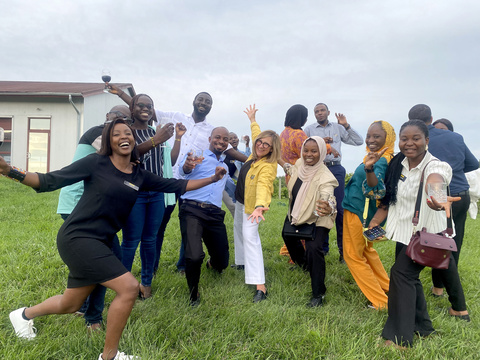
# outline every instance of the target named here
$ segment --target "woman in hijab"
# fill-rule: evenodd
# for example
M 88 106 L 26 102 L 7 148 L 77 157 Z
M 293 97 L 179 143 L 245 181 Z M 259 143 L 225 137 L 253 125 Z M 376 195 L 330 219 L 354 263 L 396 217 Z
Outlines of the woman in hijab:
M 384 179 L 388 165 L 393 156 L 394 146 L 396 135 L 392 126 L 387 121 L 375 121 L 369 127 L 366 137 L 367 153 L 362 162 L 357 168 L 345 188 L 345 196 L 343 201 L 344 213 L 344 259 L 349 268 L 351 273 L 360 289 L 375 309 L 387 308 L 388 298 L 386 294 L 389 288 L 389 278 L 378 255 L 371 242 L 367 243 L 363 236 L 363 215 L 367 203 L 368 213 L 365 224 L 369 223 L 377 209 L 376 200 L 384 197 L 385 191 Z
M 294 165 L 301 156 L 301 149 L 304 142 L 308 137 L 302 129 L 302 127 L 306 124 L 308 115 L 308 109 L 304 106 L 300 104 L 296 104 L 289 108 L 286 114 L 284 124 L 285 128 L 280 135 L 281 149 L 281 157 L 284 162 Z M 280 251 L 280 255 L 289 256 L 288 250 L 284 244 Z M 291 176 L 286 173 L 285 180 L 287 184 Z M 327 149 L 327 153 L 330 153 L 331 149 L 330 145 L 326 145 Z M 290 263 L 294 263 L 291 259 Z
M 338 182 L 328 169 L 323 162 L 327 152 L 326 145 L 322 137 L 314 136 L 305 140 L 301 148 L 301 158 L 292 166 L 284 165 L 285 172 L 292 176 L 287 186 L 289 193 L 289 208 L 287 219 L 293 225 L 311 224 L 315 223 L 316 227 L 315 238 L 311 240 L 305 240 L 305 248 L 300 240 L 283 234 L 283 238 L 293 261 L 311 273 L 312 298 L 307 306 L 318 307 L 322 305 L 326 290 L 325 283 L 325 260 L 322 245 L 334 223 L 336 206 L 333 194 L 334 188 L 338 186 Z M 328 194 L 328 200 L 318 200 L 320 191 Z M 309 201 L 314 198 L 318 201 Z

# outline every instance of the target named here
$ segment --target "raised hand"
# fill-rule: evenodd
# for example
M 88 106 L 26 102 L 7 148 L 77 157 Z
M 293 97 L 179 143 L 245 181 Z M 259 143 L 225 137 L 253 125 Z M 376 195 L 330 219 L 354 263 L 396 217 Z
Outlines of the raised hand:
M 8 175 L 9 171 L 10 173 L 11 168 L 6 162 L 3 157 L 0 156 L 0 174 L 4 175 Z
M 225 168 L 221 166 L 217 166 L 215 170 L 215 174 L 212 177 L 212 181 L 215 182 L 216 182 L 222 179 L 223 177 L 227 172 Z
M 388 148 L 388 146 L 381 151 L 379 152 L 369 152 L 367 155 L 365 162 L 365 167 L 367 168 L 371 168 L 382 156 Z
M 244 112 L 245 113 L 246 113 L 248 117 L 251 122 L 255 122 L 255 115 L 258 110 L 258 108 L 257 110 L 254 103 L 252 108 L 252 105 L 249 105 Z
M 176 122 L 175 129 L 176 139 L 181 139 L 181 138 L 185 133 L 187 130 L 185 126 L 180 122 L 178 122 L 177 124 Z
M 173 123 L 168 123 L 166 124 L 157 126 L 156 130 L 156 134 L 155 138 L 157 143 L 162 143 L 164 142 L 173 136 L 174 132 L 174 127 Z
M 335 113 L 335 115 L 337 119 L 338 124 L 344 126 L 344 127 L 348 127 L 347 119 L 345 115 L 341 113 Z

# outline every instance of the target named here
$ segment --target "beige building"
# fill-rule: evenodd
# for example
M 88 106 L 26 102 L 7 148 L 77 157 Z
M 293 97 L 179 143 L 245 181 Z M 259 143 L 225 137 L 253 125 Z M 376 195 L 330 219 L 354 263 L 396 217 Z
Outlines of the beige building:
M 118 96 L 103 92 L 104 83 L 69 83 L 0 81 L 0 128 L 4 128 L 4 139 L 0 147 L 0 155 L 10 163 L 18 167 L 31 171 L 45 172 L 56 170 L 71 163 L 79 138 L 88 129 L 105 121 L 105 115 L 113 106 L 124 104 Z M 136 95 L 132 84 L 117 84 L 120 88 L 131 96 Z

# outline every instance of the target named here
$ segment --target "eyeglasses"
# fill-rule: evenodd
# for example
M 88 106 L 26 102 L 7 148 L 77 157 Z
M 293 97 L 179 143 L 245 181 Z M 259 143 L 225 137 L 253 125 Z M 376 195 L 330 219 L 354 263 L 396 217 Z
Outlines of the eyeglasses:
M 150 110 L 154 107 L 152 106 L 154 105 L 150 104 L 137 103 L 136 106 L 137 106 L 141 109 L 146 108 L 149 110 Z
M 272 145 L 266 142 L 262 142 L 262 140 L 258 139 L 256 141 L 256 145 L 257 145 L 265 149 L 267 149 L 271 147 Z

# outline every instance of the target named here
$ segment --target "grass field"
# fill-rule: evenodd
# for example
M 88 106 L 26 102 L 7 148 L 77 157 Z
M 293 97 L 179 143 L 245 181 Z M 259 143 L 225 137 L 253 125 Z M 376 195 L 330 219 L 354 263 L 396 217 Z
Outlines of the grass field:
M 310 280 L 307 274 L 288 264 L 286 258 L 278 255 L 282 243 L 280 233 L 286 211 L 286 201 L 274 199 L 260 230 L 263 245 L 269 299 L 259 304 L 252 304 L 253 287 L 245 285 L 243 272 L 228 268 L 221 276 L 203 268 L 200 285 L 203 303 L 196 309 L 189 308 L 186 279 L 176 272 L 179 241 L 178 217 L 175 212 L 168 226 L 159 271 L 153 283 L 153 298 L 136 303 L 120 343 L 120 350 L 147 359 L 480 359 L 480 282 L 479 271 L 480 245 L 478 239 L 480 220 L 468 220 L 459 269 L 472 321 L 468 323 L 447 316 L 448 302 L 447 298 L 436 299 L 428 295 L 431 284 L 429 268 L 421 273 L 432 322 L 440 334 L 426 339 L 418 339 L 413 348 L 405 351 L 382 347 L 379 336 L 387 316 L 386 312 L 367 309 L 366 299 L 356 285 L 346 265 L 339 265 L 334 230 L 331 234 L 332 249 L 327 257 L 327 293 L 325 306 L 316 310 L 305 307 L 310 297 Z M 37 194 L 31 189 L 5 178 L 0 179 L 0 359 L 96 359 L 103 346 L 104 331 L 88 337 L 83 319 L 70 315 L 54 315 L 34 319 L 38 334 L 34 342 L 16 339 L 7 314 L 18 307 L 32 305 L 64 290 L 68 271 L 56 251 L 56 234 L 63 221 L 55 212 L 59 193 Z M 394 243 L 379 243 L 377 249 L 388 273 L 393 263 Z M 233 263 L 233 220 L 227 213 L 226 221 L 231 247 L 231 263 Z M 134 275 L 139 278 L 140 262 L 137 256 L 133 270 Z M 114 294 L 107 291 L 107 308 Z

